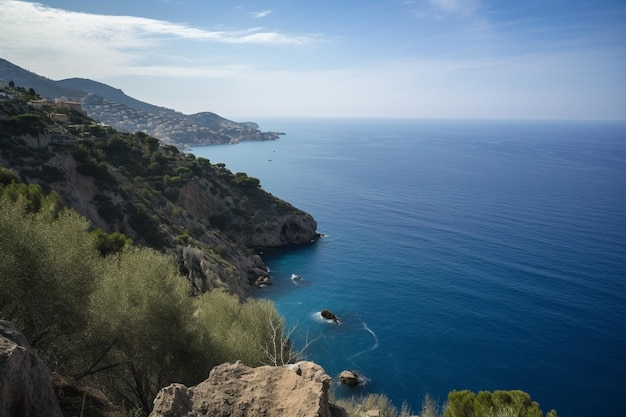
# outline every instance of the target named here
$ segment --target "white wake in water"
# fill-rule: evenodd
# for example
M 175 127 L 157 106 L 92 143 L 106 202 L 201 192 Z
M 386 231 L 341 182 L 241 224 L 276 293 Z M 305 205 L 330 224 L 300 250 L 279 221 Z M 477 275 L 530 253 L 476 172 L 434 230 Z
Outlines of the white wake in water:
M 374 344 L 369 348 L 365 350 L 359 352 L 349 357 L 348 360 L 351 361 L 355 358 L 372 351 L 378 348 L 379 346 L 379 341 L 377 336 L 375 332 L 370 329 L 364 321 L 363 324 L 363 329 L 370 333 L 373 336 L 374 340 Z

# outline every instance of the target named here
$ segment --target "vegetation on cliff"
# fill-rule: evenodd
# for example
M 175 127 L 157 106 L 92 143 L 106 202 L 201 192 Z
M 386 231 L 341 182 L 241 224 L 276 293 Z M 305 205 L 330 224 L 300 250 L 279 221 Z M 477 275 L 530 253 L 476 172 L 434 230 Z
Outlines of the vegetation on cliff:
M 181 382 L 191 385 L 201 382 L 213 366 L 224 362 L 240 360 L 254 367 L 269 362 L 265 352 L 279 346 L 288 350 L 282 356 L 293 357 L 289 343 L 284 343 L 283 322 L 272 303 L 266 300 L 250 299 L 243 303 L 236 297 L 218 289 L 192 298 L 190 283 L 181 276 L 172 258 L 150 249 L 124 244 L 103 257 L 102 243 L 111 243 L 101 231 L 89 232 L 89 221 L 70 209 L 60 207 L 57 194 L 45 195 L 39 186 L 20 184 L 13 182 L 0 186 L 0 318 L 14 322 L 53 371 L 103 387 L 116 398 L 132 408 L 149 410 L 157 391 L 168 383 Z
M 266 268 L 254 250 L 258 248 L 308 242 L 316 238 L 316 223 L 312 217 L 264 191 L 259 180 L 242 173 L 232 173 L 222 164 L 213 164 L 209 160 L 180 152 L 176 147 L 162 144 L 155 138 L 140 132 L 127 134 L 99 124 L 78 111 L 40 102 L 41 108 L 32 105 L 39 97 L 34 91 L 11 89 L 14 99 L 0 101 L 0 165 L 13 170 L 27 183 L 37 183 L 46 191 L 55 191 L 65 203 L 90 220 L 92 226 L 106 233 L 122 233 L 137 244 L 168 252 L 179 261 L 179 268 L 193 284 L 197 293 L 220 287 L 245 298 L 250 293 L 250 283 L 266 273 Z

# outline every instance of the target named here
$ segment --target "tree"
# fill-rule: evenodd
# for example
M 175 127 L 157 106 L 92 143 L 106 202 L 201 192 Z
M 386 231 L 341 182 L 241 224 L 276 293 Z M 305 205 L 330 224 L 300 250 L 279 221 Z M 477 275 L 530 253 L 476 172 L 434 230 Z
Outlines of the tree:
M 75 348 L 79 341 L 75 336 L 85 330 L 88 324 L 87 301 L 98 276 L 94 261 L 98 254 L 86 231 L 90 223 L 73 211 L 63 210 L 54 221 L 46 212 L 30 213 L 23 198 L 13 203 L 4 197 L 0 201 L 0 317 L 14 322 L 26 336 L 33 347 L 37 348 L 49 367 L 63 369 L 72 355 L 77 355 L 80 350 Z
M 180 277 L 175 264 L 170 258 L 152 250 L 135 248 L 105 259 L 105 265 L 101 280 L 92 295 L 90 308 L 91 326 L 90 338 L 93 349 L 91 356 L 93 362 L 87 367 L 88 373 L 95 374 L 103 370 L 115 369 L 114 376 L 109 378 L 118 394 L 128 403 L 150 411 L 152 402 L 160 388 L 172 382 L 197 383 L 199 373 L 205 376 L 209 368 L 201 368 L 196 360 L 202 357 L 202 352 L 196 352 L 193 329 L 189 327 L 193 312 L 188 282 Z
M 105 256 L 120 252 L 125 248 L 130 248 L 132 245 L 132 240 L 130 239 L 122 233 L 116 232 L 109 234 L 105 233 L 100 227 L 90 233 L 95 242 L 97 248 L 102 256 Z
M 448 395 L 448 405 L 444 412 L 444 417 L 475 417 L 474 412 L 474 408 L 475 394 L 468 390 L 457 391 L 453 390 Z

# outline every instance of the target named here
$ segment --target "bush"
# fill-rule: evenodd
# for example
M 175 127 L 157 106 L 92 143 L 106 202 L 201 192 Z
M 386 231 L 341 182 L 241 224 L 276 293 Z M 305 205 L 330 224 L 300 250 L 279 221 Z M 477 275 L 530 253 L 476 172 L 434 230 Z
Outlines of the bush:
M 130 248 L 132 245 L 132 240 L 130 239 L 122 233 L 116 232 L 109 234 L 105 233 L 100 227 L 90 233 L 92 238 L 94 239 L 95 245 L 102 256 L 106 256 L 120 252 L 125 248 Z
M 462 391 L 451 391 L 448 395 L 448 405 L 444 412 L 444 417 L 504 417 L 508 416 L 523 417 L 542 417 L 543 415 L 538 403 L 531 400 L 530 395 L 524 391 L 516 390 L 507 391 L 497 390 L 493 392 L 485 391 L 481 391 L 476 395 L 467 389 Z M 552 410 L 547 413 L 546 417 L 556 417 L 556 411 Z
M 15 135 L 30 135 L 34 136 L 41 133 L 45 133 L 47 125 L 46 123 L 40 115 L 30 113 L 26 113 L 11 117 L 1 122 L 9 132 Z
M 274 362 L 267 354 L 282 356 L 284 363 L 290 362 L 290 351 L 284 332 L 284 320 L 278 313 L 273 303 L 269 300 L 251 299 L 241 304 L 238 298 L 221 290 L 214 290 L 200 296 L 194 300 L 194 317 L 201 340 L 208 338 L 216 348 L 211 361 L 215 364 L 240 360 L 248 366 L 257 366 Z
M 239 172 L 235 174 L 234 180 L 235 184 L 236 184 L 249 188 L 259 188 L 260 186 L 260 182 L 261 181 L 256 178 L 247 176 L 247 174 L 242 172 Z
M 13 203 L 19 203 L 19 206 L 28 213 L 33 213 L 40 212 L 46 215 L 50 219 L 56 218 L 63 206 L 60 196 L 55 192 L 46 195 L 38 184 L 29 184 L 12 182 L 12 183 L 5 185 L 0 184 L 0 199 L 5 200 L 4 204 L 10 205 Z
M 2 166 L 0 166 L 0 185 L 7 185 L 12 183 L 10 182 L 20 182 L 20 178 L 18 174 L 13 170 Z

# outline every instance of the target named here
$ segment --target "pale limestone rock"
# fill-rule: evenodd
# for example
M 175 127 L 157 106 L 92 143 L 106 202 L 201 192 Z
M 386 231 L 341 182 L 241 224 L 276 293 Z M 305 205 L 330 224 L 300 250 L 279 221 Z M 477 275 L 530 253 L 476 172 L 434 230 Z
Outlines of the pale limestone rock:
M 328 390 L 332 380 L 318 364 L 305 362 L 278 367 L 265 366 L 254 368 L 247 367 L 240 362 L 233 364 L 225 364 L 215 367 L 211 372 L 208 379 L 194 387 L 188 388 L 180 384 L 173 384 L 162 389 L 155 400 L 153 410 L 149 417 L 191 417 L 210 416 L 251 417 L 291 416 L 308 417 L 331 417 L 331 407 L 328 401 Z

